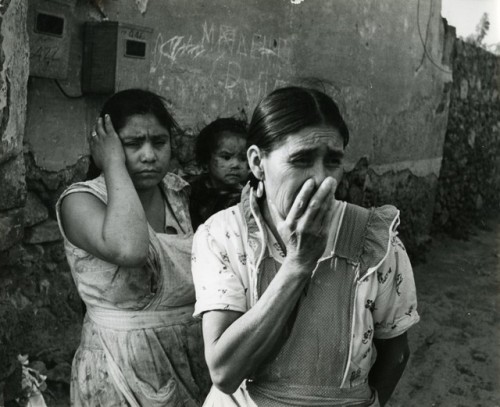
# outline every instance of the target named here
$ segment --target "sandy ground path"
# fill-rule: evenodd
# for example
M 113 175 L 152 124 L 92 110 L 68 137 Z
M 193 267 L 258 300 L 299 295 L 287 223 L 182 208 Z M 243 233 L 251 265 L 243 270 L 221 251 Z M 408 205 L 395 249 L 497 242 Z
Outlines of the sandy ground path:
M 409 336 L 412 355 L 406 370 L 391 401 L 386 405 L 391 407 L 432 406 L 461 407 L 478 406 L 489 407 L 500 406 L 500 216 L 477 227 L 467 241 L 454 240 L 446 236 L 434 236 L 425 262 L 414 267 L 421 322 L 410 330 Z

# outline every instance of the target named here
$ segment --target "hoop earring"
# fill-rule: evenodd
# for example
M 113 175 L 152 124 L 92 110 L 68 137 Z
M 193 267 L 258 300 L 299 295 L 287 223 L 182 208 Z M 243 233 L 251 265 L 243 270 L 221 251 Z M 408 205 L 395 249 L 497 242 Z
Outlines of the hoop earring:
M 256 194 L 257 198 L 262 198 L 264 194 L 264 185 L 262 180 L 259 180 L 256 191 Z

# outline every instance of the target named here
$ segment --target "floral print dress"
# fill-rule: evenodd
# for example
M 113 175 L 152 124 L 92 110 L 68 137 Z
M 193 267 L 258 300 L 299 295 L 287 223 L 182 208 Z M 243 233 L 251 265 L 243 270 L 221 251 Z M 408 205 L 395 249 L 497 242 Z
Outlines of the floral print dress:
M 167 208 L 171 208 L 169 219 L 174 219 L 164 228 L 177 234 L 157 233 L 149 226 L 150 243 L 147 264 L 142 268 L 125 268 L 106 262 L 75 246 L 67 239 L 59 219 L 67 258 L 78 291 L 87 308 L 82 330 L 81 342 L 73 359 L 71 385 L 71 404 L 76 407 L 85 406 L 185 406 L 192 407 L 201 405 L 210 385 L 210 380 L 204 360 L 201 327 L 199 322 L 193 318 L 194 291 L 190 268 L 192 232 L 188 210 L 188 184 L 174 174 L 167 174 L 161 185 Z M 56 206 L 58 218 L 62 199 L 70 193 L 81 192 L 91 193 L 106 203 L 108 198 L 103 176 L 91 181 L 74 184 L 63 193 Z

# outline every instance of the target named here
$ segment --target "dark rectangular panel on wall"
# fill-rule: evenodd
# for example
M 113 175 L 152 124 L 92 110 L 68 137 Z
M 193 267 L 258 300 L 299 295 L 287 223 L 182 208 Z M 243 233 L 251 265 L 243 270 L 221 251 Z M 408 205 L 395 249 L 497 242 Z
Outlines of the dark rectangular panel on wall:
M 134 87 L 146 87 L 150 68 L 150 62 L 149 51 L 152 29 L 111 21 L 104 22 L 89 22 L 85 24 L 84 33 L 84 42 L 82 76 L 82 92 L 87 93 L 99 93 L 103 94 L 115 92 L 119 90 Z
M 41 77 L 59 79 L 65 79 L 67 75 L 69 60 L 70 46 L 70 25 L 73 24 L 73 16 L 71 8 L 66 5 L 52 2 L 45 0 L 34 0 L 29 2 L 28 15 L 28 28 L 30 47 L 30 75 Z

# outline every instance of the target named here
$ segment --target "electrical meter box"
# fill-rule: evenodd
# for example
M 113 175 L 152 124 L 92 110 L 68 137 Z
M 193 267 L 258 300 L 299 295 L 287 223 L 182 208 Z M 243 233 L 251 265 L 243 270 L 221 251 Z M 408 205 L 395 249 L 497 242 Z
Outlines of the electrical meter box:
M 59 79 L 65 79 L 67 76 L 70 50 L 70 26 L 73 20 L 73 12 L 70 0 L 65 2 L 52 0 L 30 0 L 28 7 L 28 30 L 30 49 L 30 75 L 48 78 Z
M 148 83 L 150 64 L 152 29 L 129 24 L 110 21 L 102 22 L 86 22 L 84 28 L 84 41 L 82 75 L 82 93 L 97 93 L 106 94 L 133 87 L 147 88 Z

